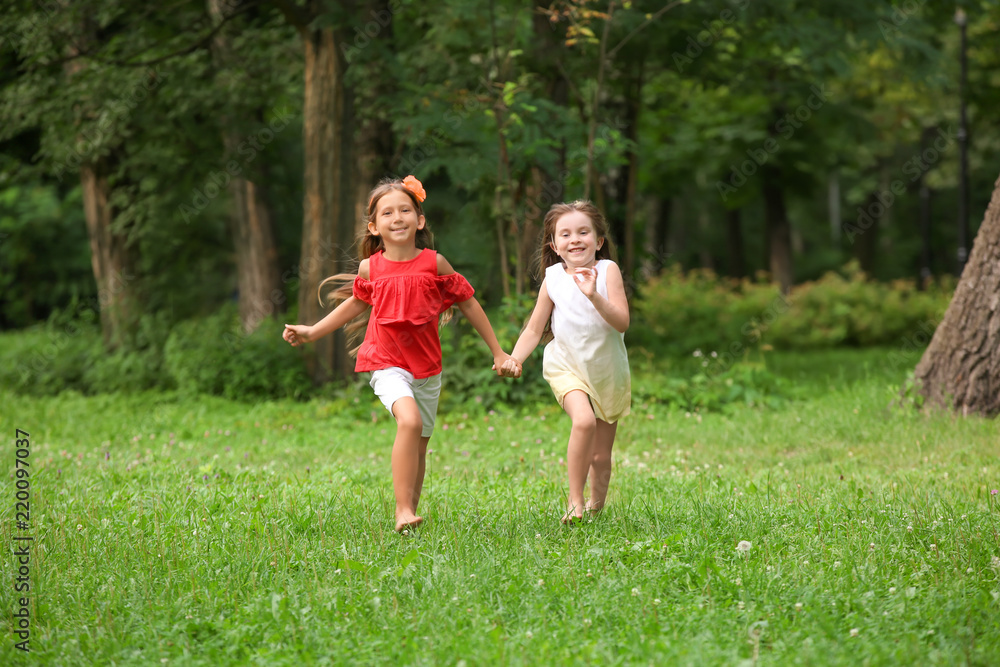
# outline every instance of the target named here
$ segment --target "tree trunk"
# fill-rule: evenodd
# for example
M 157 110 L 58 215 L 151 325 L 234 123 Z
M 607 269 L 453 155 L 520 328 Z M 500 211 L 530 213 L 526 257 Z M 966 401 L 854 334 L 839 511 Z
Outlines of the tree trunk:
M 668 248 L 669 226 L 672 202 L 671 198 L 663 198 L 656 196 L 652 196 L 647 199 L 646 211 L 647 219 L 644 247 L 646 257 L 643 262 L 642 275 L 644 280 L 657 275 L 664 265 L 670 254 Z
M 115 163 L 115 153 L 108 156 L 83 163 L 80 168 L 82 198 L 91 252 L 92 267 L 98 294 L 97 309 L 99 310 L 103 342 L 106 349 L 114 349 L 125 343 L 135 311 L 135 288 L 131 254 L 127 244 L 127 234 L 112 229 L 115 213 L 110 201 L 111 189 L 108 179 Z M 87 66 L 79 54 L 94 38 L 95 28 L 85 16 L 79 25 L 80 33 L 68 50 L 72 58 L 64 65 L 64 72 L 69 78 L 81 71 Z M 85 113 L 92 113 L 94 109 L 86 109 Z
M 233 240 L 236 260 L 240 320 L 244 334 L 252 333 L 265 318 L 283 309 L 284 297 L 281 288 L 276 247 L 270 211 L 258 185 L 250 178 L 241 175 L 232 177 L 227 186 L 231 199 L 230 229 Z M 234 61 L 228 36 L 220 30 L 213 39 L 213 51 L 217 65 L 222 68 L 234 65 Z M 238 132 L 228 128 L 222 135 L 228 159 L 235 157 L 241 140 Z M 225 0 L 208 0 L 208 10 L 216 25 L 225 19 Z M 223 117 L 223 127 L 232 128 L 231 120 Z
M 995 184 L 991 201 L 953 298 L 927 349 L 914 372 L 920 391 L 932 405 L 952 407 L 963 415 L 976 413 L 986 416 L 1000 415 L 1000 178 Z
M 628 152 L 628 162 L 624 169 L 624 186 L 619 194 L 624 197 L 624 217 L 622 234 L 624 242 L 622 270 L 627 287 L 631 285 L 635 266 L 635 235 L 634 231 L 636 212 L 636 195 L 639 165 L 638 160 L 638 128 L 642 99 L 644 60 L 640 60 L 637 66 L 635 76 L 626 83 L 625 104 L 625 127 L 623 128 L 625 136 L 632 144 Z
M 240 318 L 243 331 L 248 334 L 254 331 L 265 318 L 283 310 L 284 298 L 281 290 L 275 242 L 272 227 L 270 210 L 265 203 L 257 186 L 253 181 L 241 178 L 233 178 L 228 187 L 232 200 L 231 228 L 236 254 Z
M 744 243 L 742 231 L 741 216 L 741 209 L 732 209 L 727 212 L 727 240 L 728 262 L 730 275 L 739 278 L 746 277 L 746 267 L 744 255 Z
M 875 261 L 878 237 L 879 222 L 886 208 L 880 203 L 877 190 L 869 193 L 863 206 L 859 211 L 858 231 L 853 237 L 854 254 L 862 270 L 871 277 L 875 268 Z
M 112 230 L 115 215 L 109 200 L 108 163 L 103 159 L 94 164 L 81 165 L 81 185 L 84 210 L 91 250 L 92 267 L 97 287 L 102 335 L 105 347 L 110 350 L 118 347 L 124 343 L 134 311 L 133 286 L 135 276 L 131 273 L 129 252 L 125 236 Z
M 346 61 L 338 46 L 338 38 L 331 27 L 302 30 L 305 54 L 304 118 L 304 214 L 300 265 L 299 318 L 301 322 L 315 323 L 325 315 L 328 309 L 321 306 L 317 293 L 319 283 L 325 278 L 348 268 L 340 250 L 345 238 L 349 239 L 353 229 L 352 218 L 356 209 L 353 201 L 352 164 L 353 107 L 351 94 L 344 82 Z M 350 372 L 349 361 L 342 333 L 335 336 L 323 337 L 307 350 L 307 368 L 314 381 L 319 383 Z
M 790 225 L 787 216 L 781 180 L 780 170 L 765 164 L 761 169 L 762 177 L 762 187 L 765 206 L 766 230 L 768 246 L 769 264 L 772 279 L 778 282 L 784 295 L 789 292 L 793 283 L 793 272 Z
M 386 77 L 382 73 L 386 68 L 386 61 L 382 59 L 373 60 L 362 56 L 362 62 L 351 61 L 351 67 L 362 67 L 367 85 L 364 91 L 355 91 L 362 97 L 357 100 L 358 115 L 356 122 L 358 127 L 358 137 L 355 149 L 356 169 L 353 223 L 352 228 L 355 236 L 364 232 L 367 225 L 367 195 L 380 179 L 392 176 L 397 168 L 407 170 L 396 175 L 403 178 L 412 171 L 418 171 L 419 162 L 409 156 L 399 164 L 394 154 L 394 135 L 388 113 L 379 102 L 388 96 Z M 392 5 L 389 0 L 370 0 L 364 4 L 363 17 L 380 17 L 381 30 L 371 40 L 379 44 L 378 53 L 396 53 Z M 422 156 L 423 152 L 413 152 Z M 414 174 L 419 178 L 424 175 Z

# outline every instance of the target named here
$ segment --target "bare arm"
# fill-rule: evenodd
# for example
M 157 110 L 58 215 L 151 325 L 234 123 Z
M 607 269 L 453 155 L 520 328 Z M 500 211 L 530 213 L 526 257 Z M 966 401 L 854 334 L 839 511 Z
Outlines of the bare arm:
M 499 375 L 502 366 L 509 357 L 501 347 L 486 314 L 478 300 L 473 297 L 455 304 L 474 327 L 489 348 L 494 358 L 494 368 Z M 438 254 L 437 261 L 438 275 L 449 275 L 455 273 L 454 269 L 442 255 Z
M 335 331 L 365 312 L 371 306 L 352 295 L 314 325 L 286 325 L 283 334 L 283 338 L 292 345 L 295 346 L 314 341 Z M 363 260 L 360 265 L 358 275 L 363 278 L 367 279 L 369 275 L 368 266 L 368 260 Z
M 547 283 L 543 280 L 539 290 L 536 304 L 528 321 L 515 346 L 511 355 L 518 365 L 522 365 L 527 358 L 534 350 L 540 341 L 553 310 L 553 303 L 547 292 Z

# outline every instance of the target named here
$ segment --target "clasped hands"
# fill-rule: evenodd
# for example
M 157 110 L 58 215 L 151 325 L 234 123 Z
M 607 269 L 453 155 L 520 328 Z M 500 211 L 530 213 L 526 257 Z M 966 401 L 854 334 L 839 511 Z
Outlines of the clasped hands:
M 495 362 L 492 369 L 497 372 L 497 375 L 502 377 L 517 378 L 521 376 L 522 370 L 522 364 L 518 362 L 513 356 L 507 356 L 498 368 Z

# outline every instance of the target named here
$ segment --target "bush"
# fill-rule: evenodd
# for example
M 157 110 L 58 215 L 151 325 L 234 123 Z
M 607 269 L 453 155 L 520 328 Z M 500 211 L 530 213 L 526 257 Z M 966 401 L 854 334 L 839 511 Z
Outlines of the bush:
M 302 355 L 281 339 L 281 325 L 271 319 L 264 320 L 252 334 L 242 334 L 236 307 L 228 306 L 211 316 L 182 322 L 173 328 L 164 348 L 164 368 L 181 392 L 192 394 L 214 394 L 236 399 L 302 397 L 311 385 L 306 374 Z
M 91 321 L 82 320 L 64 324 L 51 320 L 45 324 L 38 325 L 16 332 L 2 334 L 0 346 L 0 385 L 15 392 L 30 395 L 54 395 L 66 389 L 89 390 L 85 378 L 90 363 L 104 352 L 98 327 Z
M 819 280 L 795 286 L 789 295 L 783 296 L 776 286 L 764 282 L 721 278 L 706 270 L 697 270 L 684 274 L 675 266 L 645 284 L 636 305 L 637 314 L 629 340 L 631 344 L 677 355 L 690 355 L 697 350 L 716 351 L 730 365 L 746 351 L 766 343 L 781 349 L 810 349 L 840 346 L 871 346 L 893 344 L 937 324 L 943 316 L 954 290 L 954 281 L 947 279 L 920 292 L 912 281 L 897 281 L 889 284 L 870 281 L 851 263 L 840 273 L 829 273 Z
M 677 373 L 663 373 L 643 374 L 636 378 L 633 387 L 633 404 L 644 402 L 657 403 L 692 412 L 726 412 L 734 406 L 741 405 L 753 408 L 775 408 L 783 406 L 790 398 L 790 382 L 766 369 L 762 351 L 759 361 L 742 360 L 723 369 L 700 360 L 696 367 L 679 369 Z

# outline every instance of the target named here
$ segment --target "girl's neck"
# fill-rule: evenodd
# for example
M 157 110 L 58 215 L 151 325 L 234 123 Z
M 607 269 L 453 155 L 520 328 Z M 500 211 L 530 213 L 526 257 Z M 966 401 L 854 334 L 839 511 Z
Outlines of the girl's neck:
M 564 261 L 563 262 L 564 271 L 569 274 L 574 274 L 577 268 L 587 268 L 587 269 L 595 267 L 600 260 L 595 257 L 592 261 L 584 265 L 577 267 L 576 266 L 572 267 Z
M 414 245 L 410 246 L 393 246 L 385 244 L 383 251 L 384 258 L 390 261 L 401 262 L 411 261 L 417 257 L 423 251 Z

